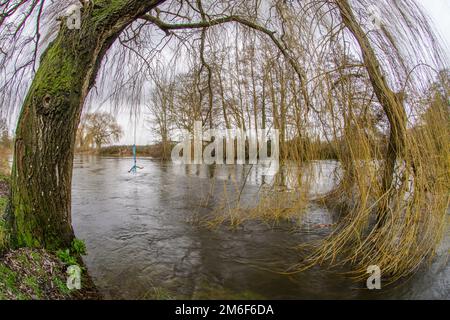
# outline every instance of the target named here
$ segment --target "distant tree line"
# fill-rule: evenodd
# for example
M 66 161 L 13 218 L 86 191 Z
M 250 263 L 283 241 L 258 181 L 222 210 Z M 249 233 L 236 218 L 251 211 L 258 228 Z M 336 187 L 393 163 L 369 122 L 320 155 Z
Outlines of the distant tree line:
M 123 135 L 123 131 L 121 127 L 117 122 L 113 115 L 106 113 L 88 113 L 83 116 L 78 129 L 76 139 L 76 146 L 79 151 L 87 151 L 93 149 L 100 150 L 104 146 L 119 141 Z

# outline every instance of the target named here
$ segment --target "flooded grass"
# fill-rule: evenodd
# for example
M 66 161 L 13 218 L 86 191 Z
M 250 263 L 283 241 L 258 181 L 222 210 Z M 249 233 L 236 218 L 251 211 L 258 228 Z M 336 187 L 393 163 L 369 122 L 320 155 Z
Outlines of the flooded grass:
M 97 286 L 105 298 L 122 299 L 230 298 L 305 299 L 363 299 L 419 297 L 443 299 L 448 296 L 448 264 L 441 261 L 446 257 L 440 252 L 437 258 L 441 263 L 439 268 L 426 269 L 399 288 L 386 286 L 384 277 L 382 293 L 373 293 L 365 288 L 365 281 L 356 281 L 348 276 L 349 267 L 329 268 L 326 264 L 310 268 L 300 273 L 291 268 L 305 257 L 305 250 L 298 245 L 321 243 L 336 229 L 340 216 L 319 203 L 310 203 L 296 216 L 292 211 L 276 220 L 259 216 L 250 209 L 234 211 L 236 224 L 226 221 L 212 225 L 204 224 L 208 219 L 220 217 L 218 207 L 223 206 L 224 184 L 230 191 L 236 189 L 235 183 L 247 173 L 221 167 L 189 166 L 183 168 L 167 163 L 141 159 L 145 169 L 136 176 L 127 175 L 128 159 L 91 157 L 79 156 L 75 160 L 73 194 L 73 222 L 77 237 L 85 240 L 89 254 L 84 259 Z M 261 179 L 258 175 L 251 174 L 241 195 L 241 210 L 256 201 Z M 314 188 L 325 193 L 329 190 L 317 174 Z M 287 203 L 273 201 L 277 207 L 288 207 Z M 327 178 L 332 170 L 324 168 L 322 172 Z M 224 211 L 225 221 L 231 211 Z M 324 167 L 330 166 L 330 162 L 323 162 Z
M 0 299 L 13 300 L 49 299 L 56 300 L 63 300 L 72 298 L 72 294 L 66 285 L 66 278 L 64 264 L 58 259 L 43 250 L 21 249 L 14 251 L 10 251 L 0 259 Z

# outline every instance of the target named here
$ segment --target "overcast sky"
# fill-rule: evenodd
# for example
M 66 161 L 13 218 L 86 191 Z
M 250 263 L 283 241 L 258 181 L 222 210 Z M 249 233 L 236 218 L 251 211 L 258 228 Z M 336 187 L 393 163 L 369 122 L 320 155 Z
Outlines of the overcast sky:
M 450 59 L 450 0 L 421 0 L 420 2 L 425 8 L 428 12 L 436 27 L 438 34 L 441 36 L 444 43 L 447 54 L 447 59 Z M 448 61 L 447 65 L 450 65 L 450 61 Z
M 437 32 L 441 39 L 447 55 L 447 66 L 450 66 L 450 0 L 421 0 L 420 2 L 428 13 L 434 24 Z M 124 136 L 118 144 L 133 144 L 134 130 L 130 124 L 130 119 L 128 113 L 118 116 L 119 122 L 122 126 L 125 132 Z M 153 134 L 148 130 L 148 125 L 144 126 L 143 116 L 142 115 L 138 127 L 137 144 L 144 145 L 153 143 L 155 139 Z

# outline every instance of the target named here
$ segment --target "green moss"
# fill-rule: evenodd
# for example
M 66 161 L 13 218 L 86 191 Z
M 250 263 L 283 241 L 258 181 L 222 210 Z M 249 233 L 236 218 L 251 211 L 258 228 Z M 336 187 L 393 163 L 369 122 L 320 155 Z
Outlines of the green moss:
M 62 46 L 61 36 L 51 44 L 47 50 L 41 65 L 33 81 L 32 87 L 30 91 L 42 97 L 46 95 L 51 96 L 57 96 L 62 92 L 71 92 L 73 88 L 78 87 L 77 83 L 81 81 L 80 77 L 78 75 L 80 66 L 78 65 L 77 60 L 76 53 L 68 50 Z
M 32 252 L 31 255 L 32 259 L 36 261 L 40 261 L 42 259 L 41 255 L 37 252 Z
M 7 248 L 9 240 L 9 232 L 7 231 L 7 227 L 6 223 L 4 219 L 5 211 L 7 207 L 8 203 L 8 198 L 4 197 L 0 197 L 0 252 Z
M 14 192 L 12 202 L 14 206 L 14 222 L 15 232 L 14 236 L 11 240 L 11 246 L 16 247 L 41 248 L 41 243 L 40 241 L 41 237 L 35 233 L 42 230 L 36 218 L 32 216 L 32 210 L 30 206 L 26 205 L 26 203 L 32 203 L 28 202 L 17 193 L 19 192 Z
M 17 300 L 40 299 L 65 299 L 70 298 L 72 294 L 65 284 L 65 280 L 66 275 L 63 267 L 56 257 L 43 250 L 20 249 L 8 252 L 5 256 L 5 260 L 0 262 L 0 299 L 13 299 Z
M 78 239 L 74 239 L 72 243 L 72 245 L 71 252 L 76 255 L 87 255 L 86 246 L 83 240 Z
M 77 259 L 73 256 L 71 254 L 69 249 L 64 249 L 66 250 L 58 250 L 56 254 L 57 256 L 64 264 L 69 265 L 78 265 L 78 263 Z
M 5 211 L 8 201 L 9 200 L 5 197 L 0 197 L 0 215 L 3 215 Z
M 17 257 L 17 261 L 22 264 L 22 265 L 26 267 L 30 267 L 31 264 L 28 258 L 25 254 L 22 254 Z
M 0 263 L 0 299 L 5 299 L 13 297 L 18 300 L 27 300 L 35 298 L 40 299 L 42 296 L 42 291 L 39 284 L 38 276 L 28 276 L 20 280 L 20 276 L 16 273 L 3 264 Z
M 92 20 L 96 25 L 100 25 L 105 22 L 105 20 L 109 19 L 116 14 L 119 14 L 122 9 L 127 5 L 127 2 L 122 0 L 111 0 L 107 1 L 103 0 L 98 0 L 94 2 L 95 11 L 94 9 Z
M 17 286 L 17 274 L 3 264 L 1 262 L 0 264 L 0 294 L 4 297 L 6 297 L 11 294 L 18 295 L 20 291 L 19 290 Z
M 82 256 L 87 254 L 86 249 L 86 247 L 84 241 L 79 239 L 74 239 L 71 244 L 71 248 L 65 249 L 61 249 L 56 252 L 57 257 L 66 265 L 68 266 L 73 265 L 79 265 L 78 260 L 78 258 Z
M 37 277 L 35 276 L 28 276 L 23 280 L 23 284 L 32 289 L 31 297 L 39 299 L 42 297 L 42 294 Z
M 129 0 L 99 0 L 87 6 L 82 10 L 91 10 L 84 13 L 82 29 L 77 31 L 69 30 L 63 27 L 56 38 L 47 48 L 41 58 L 41 62 L 24 103 L 16 132 L 17 139 L 12 182 L 13 196 L 12 200 L 14 231 L 14 246 L 35 248 L 44 247 L 50 251 L 54 251 L 68 247 L 71 240 L 71 229 L 64 218 L 48 200 L 50 189 L 46 189 L 47 184 L 43 183 L 48 177 L 46 173 L 31 168 L 32 164 L 35 168 L 48 161 L 45 157 L 47 153 L 36 150 L 36 128 L 42 124 L 36 119 L 42 119 L 39 115 L 46 114 L 44 125 L 54 129 L 53 123 L 67 124 L 62 131 L 59 127 L 41 139 L 46 140 L 57 132 L 68 138 L 59 143 L 59 156 L 64 160 L 70 153 L 70 136 L 75 134 L 71 125 L 76 120 L 86 88 L 85 84 L 94 75 L 91 71 L 96 72 L 101 56 L 98 56 L 100 49 L 106 49 L 109 42 L 113 40 L 116 29 L 105 35 L 104 30 L 110 30 L 118 19 L 131 10 Z M 52 150 L 53 146 L 47 149 Z
M 9 185 L 11 181 L 11 180 L 10 176 L 5 174 L 1 172 L 0 173 L 0 183 L 3 182 L 8 184 Z
M 52 280 L 53 284 L 55 284 L 59 291 L 65 295 L 70 295 L 71 293 L 71 292 L 68 288 L 66 283 L 58 277 L 54 277 Z
M 35 181 L 28 181 L 28 175 L 32 175 L 29 171 L 28 165 L 36 161 L 36 152 L 32 150 L 33 146 L 29 141 L 35 134 L 34 123 L 38 113 L 52 112 L 56 117 L 55 121 L 73 117 L 74 110 L 79 107 L 81 98 L 80 92 L 84 79 L 83 72 L 88 66 L 88 62 L 83 59 L 83 53 L 75 48 L 69 47 L 64 39 L 67 35 L 60 33 L 57 38 L 48 48 L 33 81 L 25 102 L 23 111 L 21 115 L 16 135 L 26 142 L 19 146 L 16 153 L 20 154 L 19 158 L 25 159 L 18 163 L 16 159 L 13 165 L 13 173 L 21 173 L 13 175 L 12 183 L 13 193 L 12 203 L 14 210 L 14 245 L 18 247 L 29 247 L 34 248 L 43 247 L 53 251 L 67 246 L 66 240 L 58 236 L 60 232 L 57 228 L 58 224 L 48 226 L 43 223 L 47 219 L 46 214 L 50 215 L 52 207 L 48 202 L 43 201 L 37 205 L 34 195 L 41 192 L 33 189 L 36 185 Z M 35 210 L 39 208 L 39 215 Z
M 0 279 L 2 280 L 2 284 L 6 284 L 8 288 L 9 287 L 13 287 L 15 284 L 16 278 L 16 274 L 11 270 L 3 264 L 0 263 Z

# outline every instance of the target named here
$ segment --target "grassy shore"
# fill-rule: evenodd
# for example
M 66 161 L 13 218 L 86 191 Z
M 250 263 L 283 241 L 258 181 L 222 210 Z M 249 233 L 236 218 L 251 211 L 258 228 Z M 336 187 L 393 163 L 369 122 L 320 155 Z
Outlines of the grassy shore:
M 116 146 L 111 146 L 103 147 L 98 150 L 94 149 L 81 150 L 77 150 L 77 153 L 82 154 L 94 154 L 102 156 L 123 157 L 131 157 L 133 154 L 133 146 L 129 145 L 120 145 Z M 334 148 L 332 144 L 327 142 L 314 142 L 309 145 L 309 148 L 316 150 L 315 158 L 318 160 L 333 160 L 337 159 L 336 148 Z M 149 157 L 155 159 L 163 159 L 163 148 L 161 144 L 153 144 L 155 145 L 138 146 L 136 147 L 137 155 L 140 157 Z M 287 142 L 286 148 L 289 152 L 283 157 L 287 160 L 297 160 L 303 157 L 292 150 L 297 150 L 293 145 L 300 142 L 296 140 Z M 175 144 L 173 144 L 168 147 L 166 158 L 170 159 L 172 149 Z M 246 148 L 246 159 L 248 159 L 248 145 Z M 269 154 L 270 152 L 270 145 L 269 147 Z
M 7 159 L 8 159 L 9 151 L 3 148 L 0 148 L 0 253 L 6 249 L 8 241 L 8 237 L 7 233 L 5 229 L 6 226 L 4 218 L 4 214 L 8 203 L 9 197 L 9 190 L 10 176 L 9 178 L 10 172 L 9 167 Z
M 5 224 L 4 215 L 8 202 L 8 196 L 9 190 L 7 181 L 5 180 L 8 178 L 0 173 L 0 252 L 3 251 L 6 246 L 7 246 L 8 240 L 7 234 L 5 228 Z
M 4 165 L 0 167 L 0 300 L 31 300 L 42 299 L 46 300 L 97 299 L 101 298 L 96 288 L 83 265 L 83 263 L 80 258 L 76 258 L 74 250 L 55 252 L 49 252 L 43 249 L 27 248 L 11 249 L 9 245 L 9 235 L 6 228 L 5 213 L 9 200 L 9 167 Z M 69 290 L 66 284 L 68 275 L 66 273 L 68 266 L 76 263 L 84 270 L 82 273 L 82 290 Z
M 129 145 L 121 145 L 117 146 L 111 146 L 103 147 L 99 149 L 92 149 L 81 150 L 79 149 L 75 151 L 79 154 L 93 154 L 103 156 L 131 157 L 133 154 L 132 150 L 133 147 Z M 136 146 L 137 151 L 137 155 L 141 157 L 150 157 L 156 159 L 162 159 L 162 147 L 159 145 L 149 145 L 145 146 Z
M 22 249 L 12 250 L 8 251 L 0 257 L 0 300 L 88 300 L 98 300 L 100 296 L 97 291 L 91 280 L 84 270 L 82 277 L 82 290 L 69 290 L 66 284 L 68 275 L 66 273 L 67 265 L 63 262 L 55 255 L 42 249 L 20 248 Z

